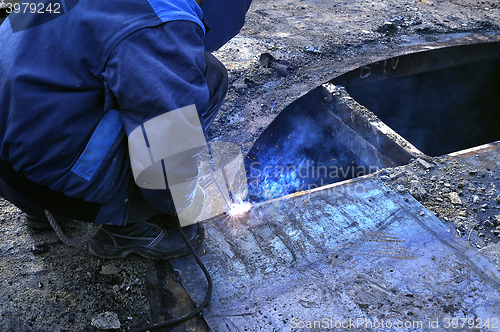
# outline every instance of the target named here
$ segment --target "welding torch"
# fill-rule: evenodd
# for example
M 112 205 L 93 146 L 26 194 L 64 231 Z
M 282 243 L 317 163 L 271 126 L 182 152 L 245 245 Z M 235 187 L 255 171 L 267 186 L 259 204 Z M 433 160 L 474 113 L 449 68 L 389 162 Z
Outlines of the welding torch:
M 235 204 L 235 201 L 233 196 L 231 190 L 227 176 L 227 174 L 224 167 L 221 167 L 224 183 L 225 181 L 227 192 L 228 192 L 229 200 L 226 197 L 223 191 L 215 177 L 216 170 L 212 152 L 211 145 L 209 142 L 208 137 L 206 140 L 207 144 L 208 152 L 213 173 L 212 172 L 212 177 L 224 200 L 225 200 L 228 208 L 228 209 L 232 208 L 230 207 Z

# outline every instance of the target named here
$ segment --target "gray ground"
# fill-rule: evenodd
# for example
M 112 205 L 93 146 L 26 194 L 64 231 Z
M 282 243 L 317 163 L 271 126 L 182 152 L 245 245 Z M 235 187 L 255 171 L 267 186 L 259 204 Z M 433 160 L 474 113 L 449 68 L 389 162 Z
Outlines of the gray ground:
M 500 1 L 479 1 L 457 0 L 450 1 L 378 0 L 332 2 L 324 0 L 278 1 L 254 1 L 241 34 L 216 53 L 229 70 L 230 86 L 227 100 L 211 132 L 213 140 L 236 142 L 246 154 L 258 136 L 287 104 L 319 85 L 340 74 L 367 63 L 460 38 L 488 40 L 499 36 Z M 95 331 L 92 320 L 107 312 L 116 313 L 122 331 L 179 315 L 191 305 L 179 283 L 172 276 L 172 270 L 168 262 L 157 262 L 135 257 L 119 260 L 100 260 L 90 255 L 84 247 L 74 249 L 64 246 L 51 231 L 34 231 L 25 226 L 19 210 L 2 200 L 0 206 L 0 330 L 8 331 Z M 386 182 L 397 191 L 408 191 L 442 220 L 457 227 L 457 233 L 473 245 L 482 248 L 498 241 L 499 211 L 497 187 L 500 174 L 495 155 L 484 160 L 472 154 L 469 159 L 448 161 L 444 158 L 435 158 L 434 168 L 426 169 L 416 162 L 408 166 L 386 171 Z M 194 320 L 177 328 L 172 331 L 201 330 L 206 328 L 200 320 Z M 81 225 L 67 225 L 68 230 L 79 233 Z

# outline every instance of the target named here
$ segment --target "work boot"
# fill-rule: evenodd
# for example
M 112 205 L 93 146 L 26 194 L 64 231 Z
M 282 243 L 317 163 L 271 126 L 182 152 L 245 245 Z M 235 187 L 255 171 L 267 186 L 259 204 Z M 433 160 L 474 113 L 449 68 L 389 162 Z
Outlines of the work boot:
M 167 259 L 179 257 L 191 253 L 175 226 L 177 220 L 176 216 L 161 213 L 147 220 L 122 227 L 105 225 L 98 232 L 93 239 L 89 240 L 89 251 L 94 255 L 103 258 L 121 258 L 126 256 L 131 253 L 136 253 L 146 258 L 159 259 Z M 181 228 L 194 248 L 198 247 L 203 241 L 205 234 L 202 222 Z

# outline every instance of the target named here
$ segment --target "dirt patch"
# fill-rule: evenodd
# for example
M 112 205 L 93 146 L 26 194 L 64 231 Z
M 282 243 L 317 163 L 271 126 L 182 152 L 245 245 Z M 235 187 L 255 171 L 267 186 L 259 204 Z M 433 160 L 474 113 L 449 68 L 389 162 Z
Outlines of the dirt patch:
M 418 159 L 406 166 L 390 169 L 382 170 L 379 174 L 380 179 L 385 182 L 387 186 L 399 193 L 408 192 L 424 206 L 431 211 L 441 220 L 455 229 L 457 235 L 478 249 L 500 242 L 500 193 L 498 189 L 500 185 L 500 164 L 499 145 L 453 157 L 448 156 L 433 158 L 428 160 Z

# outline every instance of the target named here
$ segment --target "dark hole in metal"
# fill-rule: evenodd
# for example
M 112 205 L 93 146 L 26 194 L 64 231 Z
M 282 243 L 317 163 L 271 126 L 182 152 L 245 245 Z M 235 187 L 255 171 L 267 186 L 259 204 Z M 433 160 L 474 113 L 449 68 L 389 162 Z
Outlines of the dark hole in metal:
M 367 65 L 334 79 L 331 83 L 344 85 L 351 96 L 358 102 L 373 112 L 390 127 L 427 155 L 437 156 L 495 141 L 500 139 L 500 71 L 500 45 L 496 43 L 486 43 L 451 47 L 437 50 L 411 54 Z
M 497 128 L 500 123 L 500 46 L 497 42 L 456 46 L 405 55 L 370 64 L 351 71 L 329 82 L 335 85 L 343 85 L 354 99 L 377 115 L 386 124 L 427 155 L 436 156 L 494 141 L 500 139 L 500 132 Z M 263 201 L 303 190 L 307 190 L 371 173 L 380 168 L 395 166 L 408 161 L 411 156 L 399 143 L 370 124 L 370 120 L 354 112 L 324 86 L 311 91 L 285 108 L 259 138 L 245 160 L 249 185 L 249 198 L 253 201 Z
M 325 89 L 317 88 L 286 107 L 263 133 L 256 142 L 245 160 L 249 185 L 249 200 L 254 201 L 261 201 L 279 197 L 299 191 L 311 189 L 363 175 L 373 170 L 335 137 L 330 120 L 331 116 L 328 112 L 334 105 L 331 95 Z

